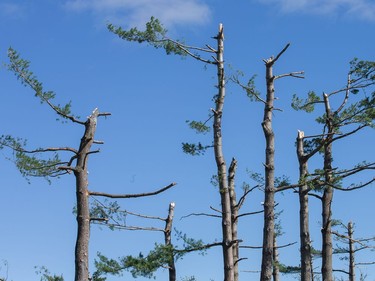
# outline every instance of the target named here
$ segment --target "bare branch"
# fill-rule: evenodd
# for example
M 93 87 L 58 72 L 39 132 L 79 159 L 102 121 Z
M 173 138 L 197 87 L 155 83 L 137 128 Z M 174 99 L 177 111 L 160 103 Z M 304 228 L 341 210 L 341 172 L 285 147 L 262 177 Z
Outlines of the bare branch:
M 108 112 L 102 112 L 98 114 L 98 117 L 103 116 L 111 116 L 112 114 Z
M 89 195 L 94 196 L 99 196 L 111 198 L 134 198 L 151 196 L 156 195 L 165 191 L 176 185 L 176 183 L 172 183 L 156 191 L 152 192 L 135 194 L 112 194 L 101 192 L 89 191 Z
M 181 217 L 180 220 L 193 216 L 206 216 L 210 217 L 221 218 L 221 217 L 222 216 L 218 215 L 203 213 L 192 213 L 188 215 L 186 215 Z
M 365 183 L 357 185 L 353 187 L 342 188 L 337 186 L 331 186 L 334 188 L 341 191 L 350 191 L 362 188 L 367 186 L 373 182 L 375 181 L 375 176 L 374 178 Z
M 205 59 L 201 58 L 200 56 L 193 53 L 188 49 L 203 51 L 204 52 L 214 53 L 213 52 L 213 51 L 207 49 L 189 46 L 186 46 L 178 42 L 171 39 L 164 39 L 166 40 L 162 40 L 159 42 L 165 41 L 169 41 L 173 43 L 179 48 L 183 51 L 188 55 L 197 60 L 208 64 L 217 64 L 217 62 L 215 62 Z
M 237 205 L 235 206 L 239 209 L 241 208 L 244 203 L 245 200 L 247 195 L 255 189 L 259 187 L 259 185 L 257 185 L 255 186 L 250 189 L 245 191 L 244 193 L 238 201 Z
M 19 152 L 31 154 L 47 152 L 67 151 L 77 154 L 78 152 L 77 150 L 70 147 L 56 147 L 40 148 L 33 150 L 28 150 L 21 148 L 17 146 L 12 146 L 6 143 L 1 143 L 1 145 L 12 149 L 13 150 Z
M 303 74 L 304 74 L 304 71 L 300 71 L 296 72 L 292 72 L 284 74 L 278 75 L 274 77 L 275 80 L 278 79 L 286 77 L 291 77 L 303 79 L 305 78 Z
M 264 247 L 262 246 L 248 246 L 243 245 L 239 246 L 239 248 L 250 249 L 261 249 Z
M 190 252 L 203 250 L 208 249 L 212 247 L 218 246 L 222 246 L 223 242 L 216 242 L 214 243 L 208 244 L 193 248 L 189 249 L 175 249 L 173 250 L 177 253 L 188 253 Z
M 288 43 L 280 52 L 275 58 L 272 57 L 268 59 L 264 59 L 263 61 L 267 64 L 265 65 L 271 66 L 278 60 L 283 53 L 287 50 L 290 45 L 290 43 Z
M 283 248 L 290 246 L 291 246 L 297 243 L 298 242 L 291 242 L 293 243 L 290 243 L 283 245 L 275 247 L 278 249 Z
M 166 218 L 165 218 L 154 216 L 145 215 L 131 212 L 129 211 L 124 211 L 124 213 L 135 216 L 143 218 L 150 219 L 159 220 L 166 221 Z
M 95 220 L 94 223 L 95 224 L 108 226 L 106 227 L 112 227 L 118 229 L 128 230 L 133 231 L 155 231 L 164 232 L 164 229 L 152 227 L 145 227 L 131 226 L 127 226 L 119 224 L 101 223 L 95 223 Z
M 90 221 L 106 222 L 110 221 L 109 220 L 108 218 L 100 218 L 90 217 Z
M 251 249 L 261 249 L 264 247 L 262 246 L 239 246 L 240 248 Z M 276 248 L 278 249 L 283 248 L 290 246 L 291 246 L 297 243 L 298 242 L 293 242 L 291 243 L 290 243 L 283 245 L 275 247 Z
M 263 210 L 259 211 L 251 212 L 241 214 L 236 217 L 235 219 L 237 219 L 244 216 L 254 215 L 257 214 L 262 213 L 265 211 Z
M 168 38 L 164 40 L 167 40 L 173 43 L 179 47 L 179 48 L 184 49 L 195 50 L 203 52 L 212 53 L 216 53 L 217 51 L 211 47 L 207 45 L 206 45 L 208 49 L 203 48 L 199 47 L 192 46 L 186 45 L 172 39 Z
M 341 272 L 349 275 L 350 273 L 344 270 L 336 269 L 332 269 L 333 272 Z
M 375 262 L 363 262 L 359 263 L 356 263 L 356 265 L 374 265 L 375 263 Z
M 222 212 L 221 211 L 217 209 L 212 207 L 211 205 L 210 208 L 211 209 L 214 211 L 222 214 Z

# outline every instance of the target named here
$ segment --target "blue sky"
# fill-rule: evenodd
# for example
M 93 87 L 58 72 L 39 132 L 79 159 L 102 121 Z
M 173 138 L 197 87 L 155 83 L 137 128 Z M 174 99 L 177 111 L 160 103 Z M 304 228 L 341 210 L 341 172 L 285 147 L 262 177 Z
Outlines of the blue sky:
M 179 219 L 192 212 L 210 212 L 209 206 L 218 207 L 220 202 L 217 191 L 209 182 L 215 170 L 212 152 L 200 157 L 185 156 L 181 150 L 181 142 L 196 141 L 210 143 L 210 135 L 197 135 L 187 127 L 185 120 L 205 120 L 212 105 L 211 98 L 215 93 L 215 69 L 192 60 L 165 56 L 162 51 L 120 40 L 106 30 L 106 23 L 111 22 L 126 27 L 141 26 L 152 16 L 159 18 L 168 29 L 171 37 L 182 38 L 191 45 L 215 44 L 211 37 L 217 34 L 218 23 L 223 23 L 225 30 L 225 61 L 232 69 L 244 71 L 246 78 L 257 73 L 256 86 L 264 94 L 264 66 L 262 60 L 276 54 L 290 41 L 291 46 L 275 65 L 275 73 L 305 70 L 306 80 L 284 79 L 276 83 L 277 106 L 284 111 L 275 113 L 276 149 L 276 174 L 287 174 L 293 182 L 297 179 L 298 167 L 294 145 L 298 128 L 309 134 L 320 133 L 320 128 L 314 124 L 314 116 L 292 111 L 290 105 L 293 93 L 303 95 L 310 90 L 330 92 L 345 85 L 350 60 L 355 57 L 374 61 L 375 2 L 367 0 L 242 0 L 234 2 L 206 0 L 129 0 L 13 1 L 1 0 L 0 5 L 0 62 L 7 62 L 6 50 L 10 45 L 32 62 L 30 67 L 48 89 L 55 91 L 59 104 L 72 100 L 73 112 L 82 117 L 89 115 L 95 107 L 112 113 L 111 117 L 100 120 L 96 137 L 105 142 L 100 153 L 90 157 L 90 190 L 118 193 L 136 193 L 153 190 L 173 182 L 179 183 L 175 188 L 157 197 L 122 202 L 129 211 L 165 217 L 170 201 L 176 202 L 175 227 L 194 238 L 201 238 L 208 243 L 220 239 L 220 220 L 199 217 Z M 73 279 L 76 224 L 72 211 L 75 199 L 74 178 L 68 175 L 49 184 L 41 179 L 33 179 L 29 185 L 6 158 L 12 155 L 3 149 L 0 162 L 2 194 L 0 210 L 3 215 L 0 248 L 0 260 L 8 262 L 8 281 L 39 280 L 33 267 L 44 265 L 55 273 L 62 273 L 67 280 Z M 53 146 L 77 146 L 83 132 L 79 125 L 56 123 L 54 113 L 38 102 L 30 90 L 21 85 L 2 65 L 0 71 L 0 91 L 2 99 L 0 114 L 2 120 L 1 133 L 27 138 L 30 147 Z M 239 88 L 229 82 L 223 122 L 225 158 L 229 162 L 232 156 L 238 159 L 237 185 L 239 192 L 243 182 L 250 182 L 247 170 L 263 172 L 264 142 L 261 129 L 262 105 L 250 102 Z M 90 249 L 92 262 L 97 251 L 112 257 L 148 252 L 155 243 L 163 241 L 160 233 L 111 231 L 92 226 Z M 335 193 L 333 216 L 347 222 L 352 219 L 357 225 L 356 234 L 361 237 L 374 235 L 373 218 L 374 185 L 354 193 Z M 222 280 L 221 249 L 211 249 L 205 256 L 190 254 L 177 264 L 178 277 L 195 275 L 200 280 Z M 366 131 L 334 148 L 336 166 L 348 166 L 373 156 L 374 132 Z M 298 241 L 298 198 L 291 192 L 277 195 L 285 234 L 280 238 L 279 245 Z M 240 236 L 249 245 L 261 245 L 262 215 L 245 218 L 240 224 Z M 258 278 L 257 273 L 244 273 L 260 269 L 260 250 L 242 250 L 242 256 L 249 258 L 241 262 L 241 278 Z M 311 224 L 314 246 L 318 248 L 320 240 L 320 203 L 311 199 Z M 299 264 L 298 245 L 280 251 L 281 261 L 287 264 Z M 256 191 L 248 197 L 243 212 L 261 210 L 262 192 Z M 375 279 L 375 267 L 360 267 L 370 281 Z M 373 261 L 375 257 L 371 251 L 358 256 L 358 261 Z M 166 280 L 167 270 L 160 270 L 157 275 L 159 280 Z M 318 157 L 312 161 L 311 169 L 320 167 L 321 161 Z M 129 224 L 144 225 L 149 223 L 129 218 Z M 343 269 L 346 264 L 335 259 L 335 268 Z M 6 275 L 5 266 L 0 266 L 0 275 Z M 125 280 L 132 278 L 125 272 Z M 110 276 L 107 280 L 119 280 Z

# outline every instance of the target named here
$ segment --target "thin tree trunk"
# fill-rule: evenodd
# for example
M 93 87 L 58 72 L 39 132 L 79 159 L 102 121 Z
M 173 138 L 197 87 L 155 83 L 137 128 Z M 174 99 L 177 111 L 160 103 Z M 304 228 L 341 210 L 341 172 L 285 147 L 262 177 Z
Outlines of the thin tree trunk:
M 308 194 L 309 189 L 307 184 L 302 184 L 299 189 L 300 215 L 300 244 L 301 266 L 301 281 L 312 281 L 311 271 L 312 273 L 311 250 L 310 242 L 309 221 Z M 304 182 L 308 174 L 308 165 L 307 163 L 308 159 L 305 155 L 304 150 L 304 133 L 299 130 L 297 138 L 297 152 L 299 163 L 299 176 L 300 182 Z
M 175 203 L 171 202 L 169 206 L 168 216 L 166 220 L 166 224 L 164 233 L 165 237 L 165 245 L 170 245 L 172 246 L 171 236 L 174 213 L 174 211 Z M 176 279 L 176 271 L 174 257 L 172 252 L 171 255 L 168 266 L 169 272 L 169 281 L 175 281 Z
M 235 188 L 235 176 L 237 165 L 237 160 L 233 158 L 229 168 L 229 172 L 228 183 L 230 198 L 231 202 L 232 222 L 232 241 L 238 241 L 238 209 Z M 238 242 L 233 245 L 233 255 L 234 269 L 233 267 L 234 273 L 234 281 L 238 281 L 239 275 L 238 263 L 239 261 L 239 244 Z
M 279 261 L 279 255 L 277 247 L 277 240 L 276 235 L 274 235 L 273 240 L 274 241 L 273 244 L 274 249 L 273 250 L 273 281 L 279 281 L 280 279 Z
M 322 260 L 322 277 L 323 281 L 333 281 L 332 264 L 332 255 L 333 251 L 332 249 L 331 220 L 332 214 L 331 207 L 333 196 L 333 189 L 331 184 L 333 184 L 332 167 L 332 146 L 333 126 L 332 113 L 329 102 L 327 94 L 324 94 L 324 100 L 326 111 L 326 125 L 328 129 L 327 132 L 327 141 L 324 147 L 324 162 L 325 184 L 322 202 Z
M 349 281 L 355 281 L 355 255 L 354 257 L 355 251 L 353 239 L 353 226 L 352 222 L 349 222 L 348 224 L 348 228 L 349 246 Z
M 222 149 L 222 118 L 225 94 L 224 57 L 223 59 L 224 41 L 223 27 L 220 23 L 219 31 L 216 38 L 218 43 L 217 56 L 218 93 L 216 100 L 216 106 L 214 112 L 214 122 L 213 126 L 214 138 L 214 150 L 218 173 L 219 189 L 221 198 L 222 216 L 222 230 L 223 240 L 222 244 L 224 264 L 224 281 L 234 281 L 233 260 L 232 222 L 231 224 L 232 218 L 230 204 L 230 200 L 228 184 L 226 163 L 224 157 Z
M 81 140 L 79 150 L 77 156 L 77 163 L 74 172 L 76 179 L 76 189 L 77 211 L 77 218 L 78 228 L 75 252 L 75 281 L 89 281 L 89 266 L 88 262 L 89 250 L 90 222 L 89 204 L 88 181 L 88 175 L 87 164 L 91 146 L 92 146 L 96 129 L 97 119 L 99 112 L 96 108 L 85 123 L 85 132 Z
M 266 60 L 266 71 L 267 97 L 264 112 L 264 116 L 262 124 L 263 129 L 266 141 L 266 145 L 265 182 L 264 216 L 263 242 L 261 271 L 260 280 L 263 281 L 270 281 L 272 277 L 273 267 L 273 253 L 274 231 L 274 195 L 275 191 L 274 186 L 274 154 L 275 150 L 274 143 L 274 134 L 272 126 L 272 117 L 274 106 L 274 87 L 273 64 L 275 61 L 272 56 L 270 59 Z

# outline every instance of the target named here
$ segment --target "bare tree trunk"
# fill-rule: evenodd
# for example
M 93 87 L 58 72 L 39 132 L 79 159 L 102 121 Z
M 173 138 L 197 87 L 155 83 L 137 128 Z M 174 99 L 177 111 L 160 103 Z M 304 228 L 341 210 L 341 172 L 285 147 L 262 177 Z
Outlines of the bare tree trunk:
M 172 246 L 171 236 L 174 213 L 174 211 L 175 203 L 171 202 L 169 206 L 168 216 L 166 220 L 166 224 L 164 233 L 165 237 L 165 245 L 170 245 Z M 169 272 L 169 281 L 175 281 L 176 279 L 176 271 L 173 253 L 171 251 L 171 255 L 168 266 Z
M 350 222 L 348 224 L 348 228 L 349 246 L 349 281 L 355 281 L 355 255 L 354 257 L 355 251 L 353 239 L 353 224 L 354 223 Z
M 85 123 L 85 132 L 81 140 L 79 150 L 77 156 L 77 163 L 74 172 L 76 179 L 77 216 L 78 230 L 75 251 L 75 281 L 89 281 L 89 267 L 88 263 L 89 249 L 90 223 L 89 203 L 88 182 L 88 172 L 87 168 L 88 156 L 90 152 L 90 149 L 94 141 L 94 137 L 96 129 L 97 119 L 99 112 L 96 108 Z
M 232 241 L 239 241 L 238 240 L 238 214 L 239 208 L 237 204 L 236 194 L 235 189 L 235 176 L 237 165 L 237 160 L 233 158 L 229 168 L 229 172 L 228 183 L 230 198 L 231 202 L 232 222 Z M 239 261 L 239 243 L 237 242 L 233 245 L 233 255 L 234 269 L 233 267 L 234 273 L 234 281 L 238 281 L 239 275 L 238 263 Z
M 266 153 L 265 174 L 265 188 L 264 211 L 263 247 L 262 252 L 262 262 L 260 280 L 263 281 L 270 281 L 272 277 L 273 267 L 273 253 L 274 231 L 274 195 L 275 191 L 274 186 L 274 154 L 275 150 L 274 143 L 274 134 L 272 126 L 272 117 L 274 106 L 274 84 L 273 65 L 275 61 L 272 56 L 269 60 L 265 60 L 266 66 L 267 97 L 264 112 L 264 116 L 262 124 L 263 129 L 266 141 Z
M 301 281 L 311 281 L 312 277 L 311 272 L 312 272 L 311 251 L 310 241 L 309 224 L 308 194 L 309 190 L 307 184 L 302 184 L 299 189 L 300 215 L 300 243 L 301 265 Z M 304 133 L 299 130 L 297 138 L 297 152 L 299 163 L 299 176 L 300 182 L 304 182 L 304 181 L 308 174 L 308 165 L 307 163 L 308 159 L 305 155 L 304 150 Z
M 280 279 L 279 261 L 279 256 L 277 246 L 277 240 L 276 235 L 274 235 L 273 250 L 273 281 L 279 281 Z
M 333 119 L 332 113 L 329 102 L 328 95 L 324 93 L 324 100 L 326 111 L 327 140 L 324 146 L 324 162 L 325 184 L 322 202 L 322 245 L 322 275 L 323 281 L 333 281 L 332 266 L 332 251 L 331 218 L 332 216 L 331 207 L 333 196 L 333 189 L 331 185 L 333 183 L 332 168 L 332 160 L 333 162 L 332 154 L 333 122 L 332 117 Z
M 218 93 L 216 100 L 216 106 L 214 112 L 214 122 L 213 126 L 214 138 L 214 150 L 218 173 L 219 190 L 221 198 L 222 216 L 222 230 L 223 240 L 222 244 L 224 264 L 224 281 L 234 281 L 233 260 L 232 222 L 229 191 L 228 184 L 226 163 L 224 157 L 222 149 L 222 118 L 225 94 L 224 57 L 223 59 L 224 43 L 224 36 L 222 23 L 220 24 L 219 31 L 216 38 L 218 43 L 217 56 Z

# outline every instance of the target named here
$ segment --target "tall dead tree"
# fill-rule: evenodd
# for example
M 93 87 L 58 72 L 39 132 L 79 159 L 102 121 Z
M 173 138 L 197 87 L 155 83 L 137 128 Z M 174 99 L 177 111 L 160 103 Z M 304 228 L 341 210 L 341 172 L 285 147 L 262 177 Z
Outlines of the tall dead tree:
M 322 201 L 322 226 L 321 230 L 322 234 L 322 276 L 323 280 L 328 281 L 333 281 L 332 268 L 332 253 L 333 253 L 331 232 L 332 230 L 332 208 L 331 208 L 333 196 L 333 187 L 334 179 L 332 173 L 332 164 L 333 160 L 332 153 L 332 142 L 334 130 L 333 117 L 333 113 L 330 106 L 328 96 L 327 94 L 324 94 L 324 101 L 326 113 L 327 138 L 327 142 L 324 146 L 324 180 L 326 184 L 323 194 Z
M 301 280 L 305 281 L 309 281 L 313 279 L 311 275 L 312 271 L 311 248 L 310 242 L 311 244 L 309 225 L 309 213 L 308 196 L 309 188 L 306 183 L 302 182 L 302 184 L 299 190 L 299 201 L 300 209 L 299 213 L 300 225 L 300 242 L 301 264 Z M 308 176 L 307 159 L 305 155 L 303 139 L 305 134 L 299 130 L 297 138 L 297 152 L 299 163 L 300 181 Z
M 204 63 L 216 66 L 217 74 L 217 84 L 218 92 L 215 98 L 215 107 L 212 111 L 213 125 L 213 145 L 204 147 L 201 144 L 195 145 L 184 144 L 184 150 L 194 154 L 199 154 L 198 150 L 202 150 L 213 146 L 215 159 L 217 170 L 217 176 L 221 205 L 221 216 L 222 222 L 221 226 L 222 232 L 222 241 L 224 272 L 224 281 L 234 281 L 234 257 L 233 248 L 237 241 L 233 241 L 233 237 L 231 199 L 228 181 L 228 174 L 227 165 L 224 157 L 222 143 L 222 121 L 225 96 L 225 90 L 224 53 L 224 31 L 222 23 L 219 26 L 219 30 L 215 38 L 218 47 L 214 48 L 208 45 L 204 48 L 188 46 L 178 41 L 170 39 L 166 35 L 166 31 L 157 19 L 152 18 L 146 25 L 146 29 L 144 32 L 134 28 L 127 31 L 120 27 L 116 27 L 110 24 L 108 27 L 110 31 L 118 35 L 119 37 L 128 41 L 135 41 L 139 43 L 145 42 L 156 48 L 164 48 L 168 54 L 186 55 Z M 206 59 L 200 56 L 200 54 L 208 54 L 212 54 L 212 58 Z M 205 124 L 198 124 L 203 128 Z
M 264 61 L 266 69 L 266 98 L 264 99 L 260 97 L 260 93 L 255 89 L 254 82 L 254 76 L 248 81 L 247 85 L 242 84 L 238 78 L 239 77 L 232 77 L 232 81 L 233 81 L 245 90 L 250 99 L 260 102 L 264 104 L 264 112 L 262 126 L 266 144 L 264 169 L 264 186 L 264 219 L 263 236 L 262 259 L 260 279 L 262 281 L 270 281 L 272 277 L 274 263 L 273 262 L 274 237 L 275 223 L 274 212 L 275 202 L 274 198 L 276 192 L 292 188 L 291 186 L 284 186 L 279 189 L 275 187 L 275 163 L 274 159 L 275 151 L 275 137 L 272 123 L 274 111 L 276 110 L 274 103 L 275 99 L 275 80 L 286 77 L 304 78 L 303 75 L 303 71 L 294 72 L 278 75 L 273 75 L 273 67 L 276 62 L 289 47 L 289 42 L 276 57 L 271 56 L 270 58 L 262 60 Z
M 350 191 L 364 187 L 375 181 L 373 177 L 366 181 L 356 184 L 351 184 L 343 188 L 343 181 L 353 175 L 366 170 L 371 170 L 375 168 L 375 162 L 363 162 L 354 166 L 353 168 L 339 169 L 333 166 L 333 145 L 336 141 L 343 140 L 365 128 L 375 127 L 373 121 L 375 117 L 375 91 L 368 95 L 364 90 L 369 90 L 371 86 L 375 84 L 375 63 L 368 61 L 360 61 L 356 59 L 351 62 L 351 68 L 349 73 L 347 85 L 341 89 L 328 93 L 324 93 L 322 99 L 313 92 L 308 93 L 308 98 L 304 100 L 294 97 L 293 108 L 300 109 L 310 112 L 314 111 L 314 106 L 318 104 L 324 104 L 324 114 L 316 120 L 323 125 L 323 133 L 314 137 L 310 142 L 310 147 L 314 152 L 322 148 L 324 164 L 322 169 L 318 169 L 313 173 L 308 174 L 304 179 L 302 183 L 311 185 L 308 191 L 313 189 L 323 192 L 322 196 L 315 194 L 313 195 L 320 199 L 322 203 L 322 276 L 323 280 L 329 281 L 333 280 L 332 253 L 332 203 L 334 190 Z M 335 97 L 338 101 L 338 105 L 336 110 L 332 109 L 330 99 Z M 359 93 L 363 90 L 363 98 L 359 98 Z M 354 100 L 350 104 L 349 100 Z
M 222 146 L 222 119 L 225 95 L 224 56 L 223 58 L 224 46 L 224 35 L 223 26 L 220 24 L 218 35 L 216 36 L 217 42 L 217 55 L 216 59 L 217 63 L 218 89 L 218 95 L 216 99 L 216 108 L 213 110 L 214 116 L 213 132 L 214 136 L 214 149 L 218 175 L 220 198 L 221 196 L 222 216 L 223 253 L 224 263 L 224 281 L 234 281 L 234 268 L 233 245 L 234 241 L 232 239 L 232 220 L 231 201 L 228 184 L 227 168 Z
M 98 149 L 92 150 L 93 144 L 103 144 L 102 141 L 95 140 L 95 134 L 99 117 L 107 116 L 111 113 L 104 112 L 100 112 L 96 107 L 84 122 L 70 112 L 70 102 L 64 106 L 57 105 L 52 102 L 56 95 L 51 91 L 44 91 L 42 83 L 37 78 L 29 69 L 29 62 L 21 58 L 17 52 L 10 48 L 8 54 L 10 62 L 8 66 L 9 70 L 13 72 L 23 85 L 30 87 L 35 92 L 35 96 L 40 99 L 41 103 L 47 104 L 59 117 L 84 127 L 84 132 L 78 149 L 67 147 L 50 147 L 31 150 L 24 149 L 26 142 L 20 139 L 7 135 L 0 136 L 0 147 L 7 147 L 11 149 L 15 152 L 15 162 L 22 175 L 26 177 L 41 177 L 50 178 L 73 173 L 76 180 L 77 226 L 77 236 L 75 250 L 75 281 L 85 281 L 89 280 L 89 252 L 90 220 L 89 195 L 113 197 L 111 198 L 133 198 L 154 195 L 164 191 L 175 185 L 175 182 L 167 186 L 154 192 L 138 194 L 124 194 L 116 195 L 104 193 L 92 192 L 88 190 L 88 162 L 90 154 L 99 153 Z M 60 161 L 58 152 L 72 153 L 67 161 Z M 53 154 L 49 159 L 37 158 L 38 154 Z
M 273 250 L 275 221 L 274 220 L 274 207 L 275 203 L 274 199 L 275 191 L 275 163 L 274 159 L 275 147 L 275 135 L 272 126 L 273 112 L 275 109 L 274 103 L 275 99 L 275 88 L 274 83 L 277 79 L 288 76 L 300 78 L 302 77 L 303 72 L 295 72 L 276 76 L 273 73 L 273 65 L 287 49 L 291 44 L 287 44 L 281 52 L 276 57 L 272 57 L 264 60 L 266 68 L 266 83 L 267 87 L 266 96 L 262 126 L 266 142 L 265 159 L 265 176 L 264 209 L 263 247 L 262 252 L 262 261 L 260 279 L 262 281 L 270 281 L 272 277 L 273 267 Z

